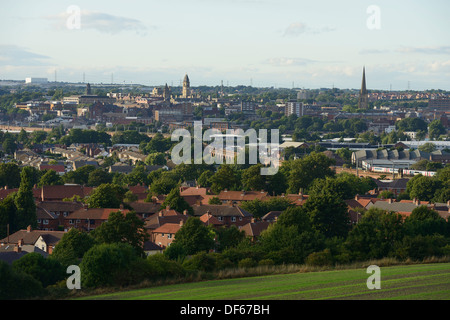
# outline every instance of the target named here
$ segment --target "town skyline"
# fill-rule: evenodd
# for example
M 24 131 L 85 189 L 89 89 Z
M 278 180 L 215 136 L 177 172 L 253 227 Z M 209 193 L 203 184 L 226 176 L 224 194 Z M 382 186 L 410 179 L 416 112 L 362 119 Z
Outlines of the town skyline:
M 221 84 L 284 88 L 359 88 L 363 66 L 367 67 L 367 89 L 382 90 L 422 90 L 437 89 L 448 90 L 450 86 L 450 51 L 446 35 L 450 22 L 444 17 L 450 4 L 441 0 L 434 0 L 425 4 L 418 1 L 398 1 L 393 4 L 383 0 L 376 3 L 365 1 L 348 1 L 345 6 L 328 1 L 313 3 L 302 1 L 209 1 L 195 0 L 187 2 L 172 0 L 163 3 L 136 1 L 133 6 L 125 6 L 117 2 L 60 1 L 57 5 L 49 1 L 34 3 L 30 1 L 4 1 L 4 11 L 0 14 L 2 42 L 0 42 L 0 80 L 23 80 L 27 77 L 46 77 L 52 82 L 138 84 L 149 86 L 168 85 L 179 86 L 185 73 L 192 75 L 192 87 L 204 85 L 213 86 Z

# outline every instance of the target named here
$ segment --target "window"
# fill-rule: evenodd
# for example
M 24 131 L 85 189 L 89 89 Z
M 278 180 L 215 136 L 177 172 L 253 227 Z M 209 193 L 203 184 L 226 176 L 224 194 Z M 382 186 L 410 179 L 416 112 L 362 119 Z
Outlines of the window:
M 232 216 L 234 217 L 231 217 L 231 221 L 234 222 L 236 222 L 236 217 Z
M 73 220 L 71 218 L 69 221 L 69 224 L 73 224 Z
M 242 217 L 239 217 L 239 221 L 242 221 Z
M 48 225 L 49 224 L 49 220 L 48 219 L 44 219 L 43 222 L 44 225 Z
M 223 221 L 223 217 L 222 216 L 218 216 L 218 220 L 221 221 Z
M 167 237 L 168 239 L 172 239 L 172 234 L 168 234 Z
M 41 223 L 41 219 L 37 219 L 37 223 Z
M 82 221 L 80 219 L 76 219 L 76 223 L 80 223 Z
M 66 212 L 64 212 L 63 215 L 65 217 L 69 214 Z

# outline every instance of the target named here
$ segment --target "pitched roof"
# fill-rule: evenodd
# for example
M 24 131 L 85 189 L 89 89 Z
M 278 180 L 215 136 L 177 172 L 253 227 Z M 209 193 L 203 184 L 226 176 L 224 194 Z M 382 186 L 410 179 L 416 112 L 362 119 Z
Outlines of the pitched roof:
M 231 216 L 252 217 L 253 215 L 249 212 L 245 210 L 238 206 L 222 205 L 193 205 L 192 207 L 194 211 L 194 216 L 201 216 L 206 213 L 210 213 L 214 216 Z
M 34 245 L 37 240 L 38 240 L 40 236 L 47 236 L 43 239 L 46 240 L 47 244 L 55 244 L 62 238 L 65 233 L 64 231 L 53 231 L 35 230 L 30 230 L 26 229 L 20 230 L 12 234 L 5 238 L 0 240 L 0 243 L 4 243 L 17 244 L 22 239 L 24 245 Z
M 257 192 L 259 191 L 231 191 L 223 190 L 225 191 L 221 191 L 217 197 L 222 201 L 251 201 L 257 199 L 261 199 L 270 195 L 267 192 L 263 191 Z
M 181 196 L 194 196 L 192 195 L 198 196 L 196 195 L 205 196 L 209 194 L 207 193 L 211 190 L 209 188 L 197 187 L 184 187 L 186 188 L 181 188 L 180 193 Z
M 63 165 L 59 165 L 41 164 L 39 167 L 40 170 L 52 170 L 58 173 L 64 173 L 65 171 L 65 166 Z
M 255 237 L 260 236 L 261 233 L 268 228 L 271 223 L 272 222 L 264 221 L 257 221 L 259 222 L 254 222 L 248 223 L 241 227 L 241 231 L 244 231 L 247 236 L 250 236 Z
M 155 243 L 151 241 L 147 241 L 145 242 L 143 247 L 144 251 L 159 251 L 163 250 L 162 248 Z
M 161 206 L 159 203 L 147 202 L 141 201 L 137 201 L 128 204 L 135 212 L 140 214 L 144 213 L 148 214 L 152 214 L 156 213 L 160 210 Z
M 166 223 L 161 226 L 153 230 L 153 233 L 164 233 L 175 234 L 181 229 L 182 225 L 179 224 L 181 223 Z
M 261 218 L 264 221 L 272 221 L 278 219 L 278 218 L 282 213 L 284 211 L 271 211 L 269 212 Z
M 77 195 L 83 198 L 88 195 L 93 191 L 94 187 L 87 187 L 79 185 L 56 185 L 52 186 L 43 186 L 41 192 L 41 201 L 50 200 L 62 200 L 65 198 L 70 198 Z
M 215 217 L 209 213 L 204 213 L 199 219 L 206 225 L 214 225 L 219 226 L 225 224 L 221 221 L 220 221 Z
M 46 210 L 46 211 L 51 212 L 73 212 L 82 208 L 83 208 L 83 204 L 79 202 L 63 201 L 44 201 L 36 203 L 36 206 Z
M 66 219 L 83 219 L 104 220 L 108 220 L 109 217 L 111 213 L 120 211 L 124 214 L 126 214 L 131 211 L 126 209 L 108 208 L 83 208 L 76 211 L 75 211 L 67 216 Z
M 160 211 L 145 219 L 144 229 L 145 228 L 146 229 L 153 230 L 167 223 L 179 224 L 181 221 L 185 222 L 189 217 L 189 216 L 182 214 L 178 214 L 180 213 L 174 214 L 160 215 L 162 211 Z
M 397 179 L 395 180 L 389 181 L 385 181 L 375 180 L 375 184 L 376 183 L 378 188 L 382 188 L 399 189 L 406 189 L 407 181 L 408 183 L 409 179 Z

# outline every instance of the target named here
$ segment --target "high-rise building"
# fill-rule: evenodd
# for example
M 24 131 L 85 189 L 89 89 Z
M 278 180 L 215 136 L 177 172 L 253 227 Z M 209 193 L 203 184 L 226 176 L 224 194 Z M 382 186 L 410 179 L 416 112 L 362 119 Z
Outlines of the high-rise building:
M 295 114 L 299 117 L 303 116 L 303 103 L 296 101 L 287 101 L 285 107 L 285 115 L 288 116 Z
M 359 96 L 358 104 L 358 108 L 361 109 L 368 109 L 368 94 L 366 86 L 365 67 L 363 69 L 363 75 L 361 88 Z

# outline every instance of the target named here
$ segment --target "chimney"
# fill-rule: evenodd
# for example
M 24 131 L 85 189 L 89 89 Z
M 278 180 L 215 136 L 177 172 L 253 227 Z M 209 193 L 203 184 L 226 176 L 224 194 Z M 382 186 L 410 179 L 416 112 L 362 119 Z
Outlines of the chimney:
M 255 223 L 255 218 L 253 216 L 251 219 L 251 223 Z
M 27 228 L 27 233 L 30 233 L 32 230 L 32 228 L 30 224 Z
M 183 213 L 183 215 L 187 216 L 188 215 L 188 211 L 186 210 L 184 210 Z
M 180 226 L 182 227 L 184 223 L 184 220 L 180 220 Z
M 388 201 L 389 204 L 392 204 L 393 203 L 393 199 L 391 198 L 389 198 Z
M 357 202 L 360 198 L 361 197 L 357 194 L 355 197 L 355 199 Z
M 14 246 L 14 252 L 20 253 L 21 251 L 21 247 L 17 245 L 18 246 Z
M 158 214 L 160 217 L 164 216 L 164 214 L 162 210 L 161 211 L 160 210 Z
M 170 206 L 166 206 L 165 210 L 166 208 L 166 210 L 170 210 Z
M 21 248 L 23 245 L 23 239 L 19 239 L 18 242 L 17 246 Z

